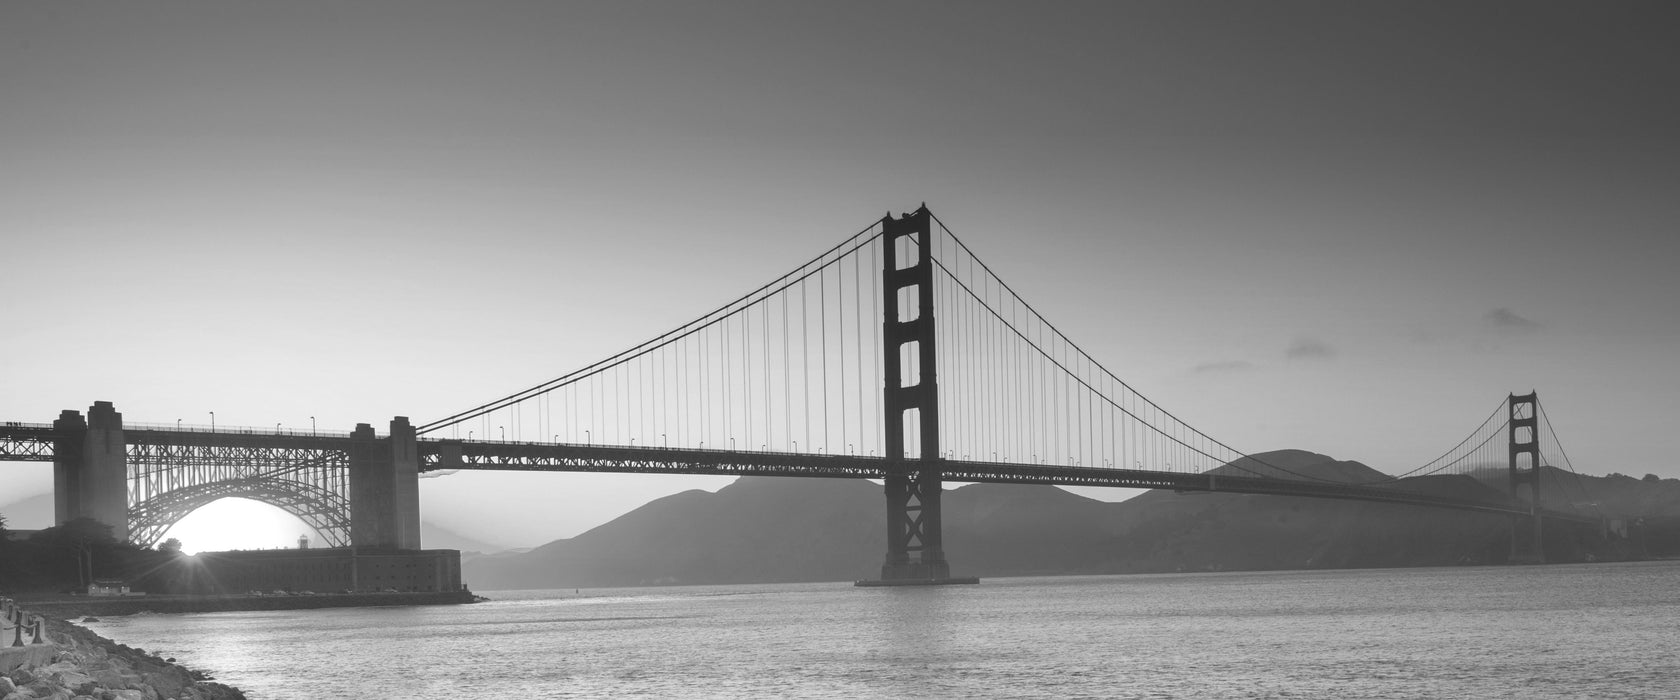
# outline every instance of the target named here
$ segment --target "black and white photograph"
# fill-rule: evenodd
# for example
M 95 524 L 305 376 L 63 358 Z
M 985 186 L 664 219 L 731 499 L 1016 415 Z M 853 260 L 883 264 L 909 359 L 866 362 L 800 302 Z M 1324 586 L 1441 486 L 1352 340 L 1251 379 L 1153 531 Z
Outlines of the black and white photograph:
M 0 700 L 183 700 L 609 698 L 1659 699 L 1680 697 L 1680 459 L 1671 445 L 1680 397 L 1680 5 L 1656 0 L 899 0 L 135 0 L 0 1 Z

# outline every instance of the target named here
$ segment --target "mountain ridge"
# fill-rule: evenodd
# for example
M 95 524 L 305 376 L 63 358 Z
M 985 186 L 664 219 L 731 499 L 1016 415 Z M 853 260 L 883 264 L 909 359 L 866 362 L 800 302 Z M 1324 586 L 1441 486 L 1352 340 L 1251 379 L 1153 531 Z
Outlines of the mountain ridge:
M 1376 502 L 1217 492 L 1150 491 L 1120 503 L 1102 502 L 1047 485 L 968 484 L 943 493 L 945 551 L 955 574 L 989 576 L 1454 565 L 1502 563 L 1509 552 L 1509 516 Z M 885 553 L 884 505 L 880 485 L 861 480 L 743 477 L 716 492 L 689 491 L 659 499 L 572 538 L 553 541 L 526 553 L 470 558 L 464 562 L 464 577 L 478 589 L 853 580 L 874 575 Z M 1367 465 L 1300 450 L 1279 450 L 1218 468 L 1214 473 L 1243 475 L 1283 473 L 1355 483 L 1389 479 Z M 1468 476 L 1441 475 L 1404 481 L 1400 487 L 1437 493 L 1479 490 L 1497 496 L 1499 488 Z M 1553 561 L 1615 554 L 1590 550 L 1589 536 L 1570 532 L 1548 538 Z M 1607 494 L 1615 491 L 1605 478 L 1582 477 L 1587 490 Z M 1680 514 L 1680 480 L 1674 481 L 1669 501 Z

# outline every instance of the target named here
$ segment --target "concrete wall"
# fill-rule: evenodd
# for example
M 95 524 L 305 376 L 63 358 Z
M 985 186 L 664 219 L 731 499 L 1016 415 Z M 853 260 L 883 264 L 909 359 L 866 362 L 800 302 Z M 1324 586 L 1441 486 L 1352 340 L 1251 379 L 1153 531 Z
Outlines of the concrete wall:
M 328 593 L 342 591 L 373 592 L 391 589 L 401 592 L 448 592 L 461 590 L 459 552 L 454 550 L 385 551 L 374 552 L 338 548 L 331 549 L 206 552 L 193 556 L 190 565 L 197 569 L 184 583 L 188 592 L 205 594 L 284 590 Z

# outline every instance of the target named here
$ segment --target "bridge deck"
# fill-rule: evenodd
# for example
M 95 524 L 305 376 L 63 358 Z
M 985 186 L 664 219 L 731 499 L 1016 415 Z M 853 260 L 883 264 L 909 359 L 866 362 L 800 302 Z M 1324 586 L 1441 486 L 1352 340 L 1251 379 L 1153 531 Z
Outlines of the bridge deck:
M 419 445 L 421 470 L 490 470 L 772 476 L 789 477 L 881 479 L 896 471 L 921 468 L 927 463 L 866 456 L 566 444 L 424 440 Z M 1113 487 L 1207 491 L 1345 499 L 1429 506 L 1503 514 L 1528 514 L 1526 505 L 1455 498 L 1418 490 L 1415 482 L 1400 480 L 1385 484 L 1367 485 L 1257 477 L 1178 473 L 1132 469 L 1036 465 L 939 459 L 934 463 L 947 481 L 958 482 Z M 1561 511 L 1544 511 L 1544 516 L 1586 522 L 1597 520 Z
M 566 444 L 422 439 L 418 444 L 421 470 L 487 470 L 772 476 L 787 477 L 880 479 L 896 471 L 920 468 L 924 463 L 868 456 Z M 1095 467 L 1056 466 L 940 459 L 934 463 L 948 482 L 1086 486 L 1207 491 L 1345 499 L 1429 506 L 1503 514 L 1528 514 L 1526 504 L 1498 503 L 1459 498 L 1421 491 L 1409 480 L 1367 485 L 1272 478 Z M 229 428 L 221 431 L 146 427 L 124 430 L 124 441 L 137 445 L 207 446 L 289 450 L 345 450 L 354 442 L 347 434 Z M 49 424 L 4 423 L 0 425 L 0 461 L 52 461 L 57 434 Z M 1596 519 L 1568 512 L 1545 510 L 1545 517 L 1584 522 Z

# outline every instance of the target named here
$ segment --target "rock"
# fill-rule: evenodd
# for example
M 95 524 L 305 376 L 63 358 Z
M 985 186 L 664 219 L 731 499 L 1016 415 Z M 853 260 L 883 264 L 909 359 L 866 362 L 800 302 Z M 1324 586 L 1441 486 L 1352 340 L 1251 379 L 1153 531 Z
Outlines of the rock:
M 5 676 L 0 676 L 0 699 L 16 691 L 18 686 L 9 678 Z
M 113 670 L 97 670 L 93 672 L 92 676 L 97 683 L 102 686 L 109 689 L 118 689 L 127 688 L 134 678 Z
M 57 671 L 50 674 L 48 678 L 53 683 L 60 687 L 75 690 L 78 694 L 88 695 L 91 688 L 96 685 L 94 678 L 78 671 Z
M 180 696 L 185 684 L 181 680 L 170 674 L 162 673 L 149 673 L 142 678 L 147 686 L 154 688 L 160 697 L 173 698 Z

